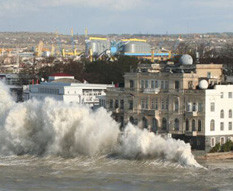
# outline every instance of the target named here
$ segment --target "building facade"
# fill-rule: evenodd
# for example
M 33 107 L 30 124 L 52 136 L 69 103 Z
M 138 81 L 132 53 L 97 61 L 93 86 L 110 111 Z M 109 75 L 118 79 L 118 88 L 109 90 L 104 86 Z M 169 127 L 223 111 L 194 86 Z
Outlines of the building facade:
M 36 98 L 37 99 L 45 99 L 46 97 L 50 97 L 56 99 L 54 100 L 63 101 L 67 103 L 72 103 L 85 104 L 91 106 L 98 106 L 99 104 L 99 97 L 102 96 L 106 95 L 106 91 L 107 87 L 113 87 L 113 85 L 101 84 L 96 84 L 82 83 L 74 79 L 74 77 L 66 74 L 60 74 L 58 75 L 53 75 L 49 77 L 49 82 L 43 82 L 39 84 L 33 84 L 29 86 L 28 97 L 28 99 Z
M 230 117 L 226 118 L 220 118 L 220 113 L 223 109 L 224 117 L 230 116 L 231 108 L 233 109 L 233 100 L 226 96 L 232 96 L 233 89 L 233 85 L 223 85 L 224 80 L 222 65 L 218 64 L 201 64 L 193 65 L 192 62 L 186 62 L 175 65 L 171 63 L 167 64 L 140 65 L 137 70 L 125 74 L 125 88 L 109 88 L 106 97 L 106 108 L 112 112 L 115 119 L 120 123 L 122 128 L 129 122 L 139 125 L 142 128 L 147 128 L 157 134 L 171 134 L 173 138 L 181 139 L 190 143 L 193 149 L 199 149 L 208 151 L 212 147 L 219 142 L 222 144 L 233 137 L 232 124 L 232 120 Z M 215 107 L 214 111 L 209 108 Z M 223 93 L 224 98 L 221 97 Z

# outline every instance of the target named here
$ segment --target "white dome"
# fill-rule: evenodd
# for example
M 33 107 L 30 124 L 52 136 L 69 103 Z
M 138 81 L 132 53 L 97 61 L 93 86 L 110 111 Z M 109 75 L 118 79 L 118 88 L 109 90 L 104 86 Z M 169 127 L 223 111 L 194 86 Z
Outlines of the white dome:
M 207 89 L 208 87 L 208 82 L 205 80 L 201 80 L 199 83 L 199 88 L 203 89 Z
M 193 59 L 190 55 L 186 54 L 185 54 L 181 56 L 180 61 L 179 59 L 180 64 L 185 65 L 192 65 L 193 63 Z

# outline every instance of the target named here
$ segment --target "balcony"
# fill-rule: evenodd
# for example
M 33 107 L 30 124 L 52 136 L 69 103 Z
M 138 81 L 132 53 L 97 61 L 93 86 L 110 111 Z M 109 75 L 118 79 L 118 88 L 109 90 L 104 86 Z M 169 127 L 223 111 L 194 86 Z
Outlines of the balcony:
M 148 94 L 158 94 L 160 92 L 160 88 L 145 88 L 143 91 L 143 93 Z
M 198 112 L 196 111 L 186 111 L 185 114 L 186 117 L 194 117 L 198 116 Z
M 197 136 L 197 131 L 186 131 L 185 134 L 185 136 Z

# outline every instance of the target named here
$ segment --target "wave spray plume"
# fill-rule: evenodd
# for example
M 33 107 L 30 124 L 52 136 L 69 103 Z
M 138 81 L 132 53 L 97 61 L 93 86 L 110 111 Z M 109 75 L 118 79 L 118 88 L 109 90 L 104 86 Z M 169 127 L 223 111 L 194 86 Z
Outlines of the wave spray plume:
M 21 103 L 15 103 L 11 97 L 5 85 L 0 82 L 0 147 L 0 155 L 20 155 L 24 154 L 37 155 L 56 155 L 66 157 L 75 157 L 81 155 L 93 156 L 100 155 L 109 155 L 113 154 L 126 159 L 135 159 L 139 158 L 146 159 L 161 159 L 178 163 L 184 166 L 190 166 L 201 167 L 194 158 L 191 152 L 191 148 L 189 144 L 185 144 L 183 141 L 171 139 L 165 139 L 145 129 L 142 130 L 132 124 L 128 124 L 123 132 L 119 132 L 119 124 L 112 119 L 111 114 L 101 107 L 98 111 L 92 111 L 89 107 L 84 106 L 59 102 L 49 98 L 43 101 L 35 100 L 31 100 Z

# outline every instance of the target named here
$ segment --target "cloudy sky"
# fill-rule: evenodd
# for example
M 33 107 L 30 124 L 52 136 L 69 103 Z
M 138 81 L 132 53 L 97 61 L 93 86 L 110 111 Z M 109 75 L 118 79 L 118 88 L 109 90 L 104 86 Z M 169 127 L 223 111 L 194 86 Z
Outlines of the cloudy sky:
M 233 0 L 0 0 L 0 31 L 14 31 L 53 32 L 57 30 L 61 33 L 68 34 L 71 28 L 74 27 L 74 33 L 83 34 L 86 26 L 88 29 L 89 33 L 109 34 L 110 33 L 150 33 L 154 34 L 177 33 L 218 32 L 233 32 Z

